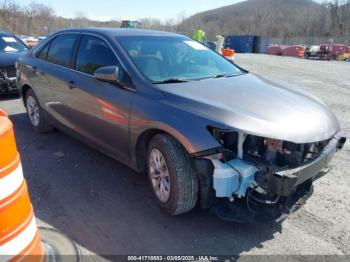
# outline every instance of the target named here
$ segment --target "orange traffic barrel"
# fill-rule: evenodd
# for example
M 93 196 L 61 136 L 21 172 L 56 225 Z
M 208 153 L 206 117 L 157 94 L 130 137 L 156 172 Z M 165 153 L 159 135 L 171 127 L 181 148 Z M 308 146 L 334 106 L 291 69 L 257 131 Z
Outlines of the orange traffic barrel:
M 222 49 L 222 55 L 226 58 L 234 62 L 235 51 L 232 49 L 228 48 L 226 49 Z
M 304 58 L 305 56 L 305 49 L 300 49 L 302 50 L 299 50 L 298 56 L 301 58 Z
M 17 151 L 12 123 L 7 117 L 5 112 L 0 109 L 0 261 L 45 261 L 45 253 L 40 238 L 40 234 L 36 223 L 25 180 L 23 176 L 19 155 Z
M 227 48 L 228 49 L 223 49 L 222 51 L 222 55 L 226 57 L 233 57 L 235 55 L 235 51 L 233 49 Z

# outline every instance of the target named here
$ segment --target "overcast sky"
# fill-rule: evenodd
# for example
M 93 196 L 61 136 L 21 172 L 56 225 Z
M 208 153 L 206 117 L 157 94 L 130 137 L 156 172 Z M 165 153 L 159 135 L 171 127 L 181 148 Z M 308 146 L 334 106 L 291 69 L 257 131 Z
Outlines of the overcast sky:
M 143 17 L 151 17 L 163 19 L 172 18 L 176 18 L 180 13 L 189 16 L 195 13 L 244 1 L 242 0 L 84 0 L 34 0 L 35 2 L 45 4 L 53 8 L 57 15 L 65 17 L 75 17 L 77 13 L 82 12 L 91 19 L 104 21 L 114 19 L 135 19 Z M 16 0 L 17 3 L 26 5 L 34 1 L 32 0 Z

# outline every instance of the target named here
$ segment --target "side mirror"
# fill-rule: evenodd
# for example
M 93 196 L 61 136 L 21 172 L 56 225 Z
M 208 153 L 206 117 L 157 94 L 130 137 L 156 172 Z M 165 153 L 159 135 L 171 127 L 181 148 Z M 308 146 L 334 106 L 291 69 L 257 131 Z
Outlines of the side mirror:
M 94 77 L 99 80 L 104 81 L 118 83 L 120 82 L 118 78 L 119 70 L 120 69 L 116 66 L 107 66 L 99 68 L 94 72 Z
M 121 69 L 117 66 L 106 66 L 104 67 L 98 68 L 94 73 L 94 77 L 99 80 L 102 81 L 109 82 L 117 85 L 121 87 L 126 89 L 135 90 L 133 86 L 132 81 L 129 76 L 125 71 Z

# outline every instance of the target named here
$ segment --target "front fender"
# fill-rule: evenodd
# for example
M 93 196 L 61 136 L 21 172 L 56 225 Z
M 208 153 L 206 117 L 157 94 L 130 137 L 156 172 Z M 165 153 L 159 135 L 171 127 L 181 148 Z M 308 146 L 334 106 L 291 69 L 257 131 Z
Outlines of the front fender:
M 171 135 L 179 141 L 189 154 L 192 154 L 220 147 L 220 145 L 211 135 L 207 128 L 209 126 L 215 126 L 219 128 L 226 128 L 226 126 L 212 121 L 172 105 L 163 100 L 155 102 L 155 101 L 138 95 L 135 99 L 130 121 L 130 135 L 131 153 L 135 148 L 139 137 L 148 130 L 154 129 L 163 131 Z
M 23 93 L 25 85 L 26 86 L 30 86 L 28 87 L 33 88 L 33 86 L 30 80 L 31 75 L 31 71 L 30 70 L 31 66 L 30 65 L 26 65 L 27 61 L 24 61 L 22 64 L 22 60 L 26 58 L 24 57 L 22 57 L 17 60 L 18 66 L 16 76 L 16 85 L 19 92 L 19 96 L 22 97 L 23 102 L 24 100 Z

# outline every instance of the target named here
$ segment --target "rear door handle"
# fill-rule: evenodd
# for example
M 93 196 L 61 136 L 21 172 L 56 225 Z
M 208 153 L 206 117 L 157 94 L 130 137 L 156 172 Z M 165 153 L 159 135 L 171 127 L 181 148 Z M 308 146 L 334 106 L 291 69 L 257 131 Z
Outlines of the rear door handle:
M 68 82 L 68 87 L 71 89 L 77 88 L 77 86 L 76 86 L 74 81 L 72 80 Z

